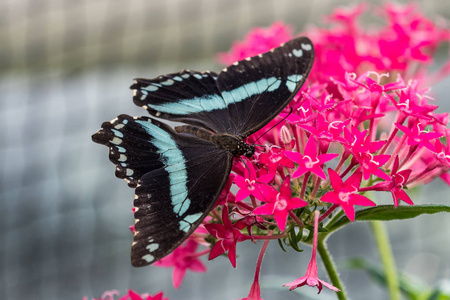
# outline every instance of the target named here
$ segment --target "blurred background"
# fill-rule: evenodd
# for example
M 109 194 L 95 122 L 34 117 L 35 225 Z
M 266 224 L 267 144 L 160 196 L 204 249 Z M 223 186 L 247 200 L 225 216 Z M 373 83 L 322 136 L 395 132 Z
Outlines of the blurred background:
M 144 0 L 126 1 L 104 0 L 2 0 L 0 5 L 0 119 L 3 127 L 0 131 L 0 236 L 1 269 L 0 274 L 0 299 L 80 299 L 84 296 L 99 298 L 105 290 L 118 289 L 123 294 L 129 287 L 140 293 L 147 292 L 153 294 L 161 290 L 170 300 L 189 299 L 235 299 L 246 297 L 253 279 L 254 267 L 261 244 L 244 243 L 238 244 L 238 267 L 235 271 L 225 257 L 207 263 L 208 274 L 188 273 L 180 290 L 174 290 L 171 281 L 171 269 L 149 267 L 137 269 L 131 267 L 129 258 L 132 235 L 127 227 L 134 223 L 131 210 L 134 193 L 124 182 L 114 177 L 114 166 L 109 162 L 106 148 L 91 142 L 91 135 L 98 130 L 103 121 L 110 120 L 122 113 L 139 116 L 147 113 L 132 103 L 130 85 L 135 77 L 153 77 L 187 68 L 195 70 L 221 70 L 215 54 L 228 50 L 233 41 L 241 39 L 254 26 L 268 26 L 278 20 L 292 25 L 297 33 L 308 24 L 322 24 L 324 15 L 341 5 L 355 4 L 359 1 L 320 0 L 316 1 L 280 0 Z M 447 229 L 450 225 L 450 216 L 441 214 L 388 224 L 398 268 L 434 285 L 450 278 L 450 236 Z M 261 281 L 263 299 L 307 299 L 294 292 L 289 292 L 280 285 L 304 275 L 311 253 L 309 247 L 302 253 L 283 253 L 276 243 L 271 243 L 263 264 Z M 338 263 L 356 255 L 378 264 L 378 257 L 367 223 L 355 223 L 333 235 L 329 242 L 329 249 Z M 340 272 L 352 299 L 387 299 L 388 295 L 363 272 L 341 268 Z M 438 180 L 411 195 L 415 203 L 450 203 L 450 188 Z M 450 18 L 450 1 L 417 1 L 427 16 L 434 20 L 439 15 Z M 450 81 L 446 80 L 432 89 L 442 111 L 450 111 Z M 335 299 L 334 294 L 323 291 L 319 299 Z M 315 299 L 316 289 L 299 289 Z M 329 281 L 321 268 L 321 278 Z

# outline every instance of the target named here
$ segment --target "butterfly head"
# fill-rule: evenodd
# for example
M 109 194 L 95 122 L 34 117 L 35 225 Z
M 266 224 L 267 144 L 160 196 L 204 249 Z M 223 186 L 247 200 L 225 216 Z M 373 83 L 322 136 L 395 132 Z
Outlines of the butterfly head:
M 248 147 L 247 151 L 244 155 L 248 158 L 250 158 L 254 155 L 255 151 L 255 146 L 252 144 L 248 145 L 250 144 L 246 144 Z

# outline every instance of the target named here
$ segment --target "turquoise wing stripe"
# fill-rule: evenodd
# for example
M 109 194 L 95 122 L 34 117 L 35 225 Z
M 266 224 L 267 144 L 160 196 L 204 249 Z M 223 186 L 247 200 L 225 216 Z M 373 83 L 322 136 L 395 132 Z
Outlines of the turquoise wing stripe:
M 281 78 L 270 77 L 268 78 L 264 78 L 255 82 L 248 83 L 232 90 L 222 92 L 222 95 L 209 95 L 202 97 L 197 97 L 189 99 L 183 99 L 177 102 L 170 102 L 162 104 L 148 104 L 149 107 L 159 112 L 175 115 L 187 115 L 195 113 L 208 112 L 227 108 L 230 104 L 239 103 L 252 96 L 260 94 L 267 91 L 272 92 L 279 88 L 281 83 Z

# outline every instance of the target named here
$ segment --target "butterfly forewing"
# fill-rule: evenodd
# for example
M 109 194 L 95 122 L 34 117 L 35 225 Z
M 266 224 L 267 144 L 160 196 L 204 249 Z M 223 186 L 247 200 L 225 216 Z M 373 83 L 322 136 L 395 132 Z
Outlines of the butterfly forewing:
M 263 54 L 240 61 L 224 69 L 218 76 L 217 85 L 225 102 L 229 103 L 228 110 L 231 119 L 236 126 L 233 133 L 245 137 L 255 132 L 273 119 L 293 98 L 297 94 L 311 70 L 314 58 L 314 53 L 311 41 L 304 36 L 290 41 L 281 46 Z
M 314 56 L 314 51 L 311 41 L 305 37 L 299 37 L 288 42 L 283 45 L 263 54 L 242 60 L 222 70 L 218 75 L 211 72 L 204 72 L 184 71 L 152 79 L 138 79 L 131 87 L 134 92 L 134 101 L 137 105 L 145 106 L 152 115 L 170 120 L 178 121 L 207 128 L 217 133 L 226 133 L 246 137 L 264 126 L 278 114 L 292 99 L 302 86 L 312 67 Z
M 135 83 L 130 87 L 133 91 L 133 100 L 136 105 L 145 107 L 151 115 L 164 119 L 181 122 L 210 129 L 215 132 L 227 132 L 229 128 L 229 120 L 227 111 L 219 108 L 225 108 L 226 106 L 221 96 L 216 84 L 217 74 L 209 71 L 200 72 L 185 70 L 180 72 L 157 77 L 154 79 L 145 79 L 139 78 L 135 79 Z

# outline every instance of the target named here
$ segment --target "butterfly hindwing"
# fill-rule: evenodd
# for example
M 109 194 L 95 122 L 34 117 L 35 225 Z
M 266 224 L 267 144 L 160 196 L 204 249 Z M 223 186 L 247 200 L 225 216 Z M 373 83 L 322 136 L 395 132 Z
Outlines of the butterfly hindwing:
M 157 148 L 153 144 L 149 143 L 149 134 L 137 123 L 133 117 L 126 115 L 121 115 L 109 122 L 104 122 L 101 129 L 92 137 L 94 142 L 106 145 L 109 149 L 109 156 L 110 160 L 116 167 L 116 176 L 127 181 L 129 186 L 133 188 L 137 186 L 139 179 L 150 170 L 161 168 L 164 166 L 160 159 L 160 155 Z M 161 126 L 169 127 L 160 123 Z
M 125 115 L 121 115 L 114 120 L 103 124 L 102 129 L 93 136 L 94 141 L 107 145 L 110 149 L 110 158 L 117 168 L 126 170 L 135 177 L 125 176 L 119 177 L 126 179 L 130 186 L 136 186 L 135 207 L 135 233 L 131 257 L 133 266 L 142 266 L 150 264 L 168 254 L 186 239 L 209 213 L 225 184 L 231 169 L 232 154 L 207 141 L 186 133 L 182 134 L 177 133 L 169 126 L 156 120 L 144 117 L 136 118 Z M 119 150 L 123 148 L 125 158 L 120 159 Z
M 134 92 L 134 103 L 145 107 L 152 115 L 170 120 L 178 121 L 207 128 L 217 133 L 226 133 L 246 137 L 264 126 L 277 115 L 292 99 L 302 86 L 312 67 L 314 56 L 314 51 L 311 41 L 305 37 L 298 37 L 268 52 L 242 60 L 224 69 L 220 73 L 184 71 L 152 79 L 138 79 L 131 87 Z

